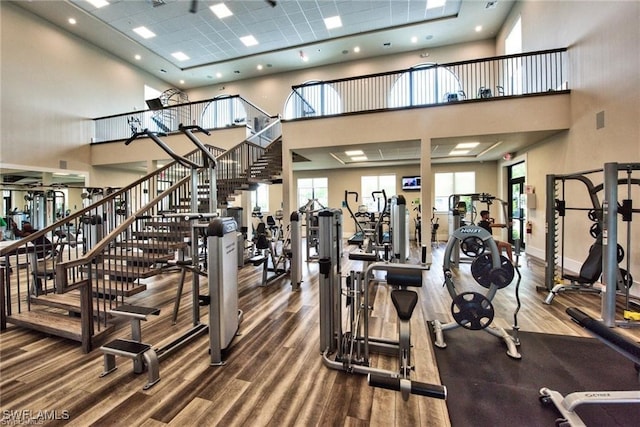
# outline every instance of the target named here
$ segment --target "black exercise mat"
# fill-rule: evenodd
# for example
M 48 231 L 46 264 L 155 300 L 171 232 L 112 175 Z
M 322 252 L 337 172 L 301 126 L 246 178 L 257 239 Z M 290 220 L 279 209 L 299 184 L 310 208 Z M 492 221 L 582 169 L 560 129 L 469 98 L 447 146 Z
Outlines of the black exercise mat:
M 638 390 L 640 386 L 634 364 L 595 338 L 587 338 L 519 332 L 521 360 L 511 359 L 506 353 L 506 346 L 503 341 L 484 331 L 475 331 L 458 328 L 444 333 L 447 349 L 434 348 L 442 383 L 448 388 L 447 405 L 453 427 L 506 426 L 554 426 L 559 414 L 552 403 L 542 404 L 539 400 L 539 391 L 543 386 L 566 394 L 574 391 L 619 390 Z M 575 411 L 588 426 L 640 426 L 640 404 L 616 404 L 612 405 L 582 405 Z

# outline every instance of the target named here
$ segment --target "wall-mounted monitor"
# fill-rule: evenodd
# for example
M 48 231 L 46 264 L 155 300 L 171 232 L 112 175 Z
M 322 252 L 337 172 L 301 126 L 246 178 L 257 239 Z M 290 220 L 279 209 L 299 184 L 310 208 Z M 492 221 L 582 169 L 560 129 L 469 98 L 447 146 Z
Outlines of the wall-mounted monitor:
M 408 176 L 406 177 L 402 177 L 402 190 L 407 191 L 417 191 L 421 189 L 421 176 Z

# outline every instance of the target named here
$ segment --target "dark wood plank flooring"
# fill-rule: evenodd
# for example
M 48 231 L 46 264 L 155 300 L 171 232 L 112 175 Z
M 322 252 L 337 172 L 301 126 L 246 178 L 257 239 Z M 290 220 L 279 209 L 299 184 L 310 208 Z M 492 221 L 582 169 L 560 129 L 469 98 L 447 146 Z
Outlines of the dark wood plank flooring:
M 209 367 L 208 338 L 204 335 L 160 364 L 161 382 L 145 392 L 146 374 L 134 375 L 130 360 L 118 358 L 118 370 L 102 379 L 103 359 L 99 349 L 84 355 L 77 343 L 12 326 L 2 333 L 0 353 L 0 415 L 5 423 L 17 420 L 18 414 L 55 414 L 60 419 L 47 421 L 51 425 L 97 426 L 108 425 L 146 426 L 186 425 L 264 426 L 323 425 L 360 426 L 448 426 L 446 402 L 415 396 L 404 402 L 399 393 L 367 387 L 366 377 L 332 370 L 322 364 L 319 345 L 317 263 L 304 263 L 304 280 L 300 291 L 293 293 L 287 277 L 261 288 L 258 268 L 248 265 L 239 271 L 239 307 L 245 312 L 240 332 L 227 353 L 226 366 Z M 525 257 L 521 261 L 522 280 L 520 288 L 521 308 L 517 320 L 522 331 L 587 336 L 586 332 L 571 322 L 563 311 L 568 306 L 577 306 L 597 317 L 601 298 L 592 294 L 567 293 L 557 297 L 551 306 L 542 303 L 546 295 L 535 290 L 543 281 L 543 270 L 540 263 Z M 412 338 L 416 380 L 435 383 L 440 381 L 426 322 L 432 319 L 449 321 L 451 300 L 443 285 L 442 244 L 434 252 L 434 261 L 421 292 L 420 308 L 412 318 Z M 191 327 L 191 293 L 184 292 L 177 324 L 172 326 L 171 319 L 178 273 L 168 273 L 149 279 L 148 290 L 131 298 L 130 303 L 161 308 L 161 314 L 143 323 L 143 340 L 158 347 Z M 384 284 L 372 285 L 375 301 L 370 334 L 392 338 L 396 334 L 395 314 L 388 298 L 389 291 Z M 498 293 L 494 300 L 496 314 L 495 325 L 511 330 L 516 303 L 513 284 Z M 468 266 L 462 264 L 455 277 L 456 289 L 484 292 L 469 274 Z M 393 370 L 397 363 L 393 358 L 378 356 L 372 362 L 374 366 Z M 129 323 L 121 321 L 112 337 L 126 337 L 130 332 Z M 640 341 L 640 330 L 618 330 Z M 360 265 L 348 261 L 345 256 L 343 274 Z M 203 322 L 208 323 L 206 306 L 199 309 Z M 206 293 L 206 279 L 201 279 L 201 292 Z M 520 351 L 526 359 L 526 347 Z M 503 352 L 495 357 L 507 357 Z

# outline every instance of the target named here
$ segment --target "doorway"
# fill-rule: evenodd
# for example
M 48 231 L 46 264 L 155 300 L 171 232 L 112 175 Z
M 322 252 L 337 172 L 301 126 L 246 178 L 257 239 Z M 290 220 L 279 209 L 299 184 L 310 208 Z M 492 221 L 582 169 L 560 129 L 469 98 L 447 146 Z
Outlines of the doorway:
M 526 219 L 526 210 L 522 203 L 523 198 L 522 196 L 525 192 L 526 170 L 524 161 L 512 165 L 508 167 L 508 211 L 512 220 L 512 227 L 508 237 L 509 243 L 514 244 L 519 239 L 521 249 L 525 249 L 524 234 Z

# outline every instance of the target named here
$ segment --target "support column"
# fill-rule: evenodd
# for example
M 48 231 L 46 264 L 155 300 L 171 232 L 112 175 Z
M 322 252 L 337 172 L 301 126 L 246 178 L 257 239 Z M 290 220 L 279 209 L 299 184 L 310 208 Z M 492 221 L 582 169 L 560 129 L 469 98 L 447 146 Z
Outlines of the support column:
M 423 137 L 421 140 L 421 157 L 420 161 L 421 187 L 421 240 L 422 244 L 421 253 L 421 261 L 427 265 L 431 265 L 432 261 L 431 232 L 431 226 L 429 220 L 431 216 L 434 198 L 433 195 L 433 177 L 431 165 L 431 137 Z
M 617 241 L 618 243 L 617 230 L 618 196 L 618 163 L 606 163 L 604 166 L 604 199 L 602 203 L 603 215 L 603 229 L 602 234 L 603 256 L 603 273 L 602 278 L 605 289 L 601 303 L 602 319 L 605 325 L 609 327 L 615 326 L 616 299 L 617 285 Z

